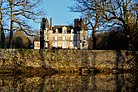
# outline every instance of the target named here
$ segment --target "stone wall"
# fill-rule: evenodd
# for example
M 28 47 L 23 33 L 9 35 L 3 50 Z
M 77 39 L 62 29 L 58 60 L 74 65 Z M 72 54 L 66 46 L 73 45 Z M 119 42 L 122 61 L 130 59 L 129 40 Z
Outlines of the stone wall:
M 95 67 L 99 69 L 110 69 L 115 68 L 116 64 L 118 64 L 118 67 L 121 68 L 129 69 L 133 67 L 135 63 L 134 64 L 133 56 L 129 55 L 126 56 L 126 51 L 120 51 L 119 55 L 116 51 L 110 50 L 45 50 L 47 49 L 43 50 L 25 49 L 1 49 L 0 52 L 0 58 L 1 60 L 0 65 L 1 69 L 2 67 L 7 68 L 21 66 L 26 66 L 39 67 L 44 66 L 53 68 L 58 69 L 77 69 L 81 67 Z M 118 61 L 118 63 L 115 62 Z

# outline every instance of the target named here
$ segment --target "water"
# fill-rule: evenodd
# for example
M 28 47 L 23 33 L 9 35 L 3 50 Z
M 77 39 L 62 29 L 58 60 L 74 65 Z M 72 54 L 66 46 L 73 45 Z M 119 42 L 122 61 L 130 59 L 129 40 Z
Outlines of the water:
M 138 78 L 137 74 L 125 73 L 123 74 L 97 74 L 93 75 L 81 76 L 77 74 L 58 74 L 51 76 L 45 76 L 39 77 L 41 76 L 29 77 L 16 76 L 0 75 L 0 92 L 138 92 Z

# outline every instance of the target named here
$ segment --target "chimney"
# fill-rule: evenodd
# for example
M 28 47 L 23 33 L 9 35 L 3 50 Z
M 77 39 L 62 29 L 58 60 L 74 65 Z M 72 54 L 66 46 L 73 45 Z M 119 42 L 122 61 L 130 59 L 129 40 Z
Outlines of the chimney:
M 49 29 L 49 23 L 47 17 L 46 19 L 46 23 L 45 21 L 46 25 L 45 23 L 47 29 L 48 27 Z
M 41 30 L 44 30 L 45 29 L 45 25 L 46 19 L 44 18 L 42 18 L 41 23 Z
M 80 26 L 79 25 L 79 19 L 77 18 L 75 19 L 74 20 L 74 27 Z
M 80 26 L 84 25 L 84 19 L 82 18 L 80 18 Z
M 51 31 L 52 27 L 52 16 L 50 19 L 50 28 L 49 28 Z

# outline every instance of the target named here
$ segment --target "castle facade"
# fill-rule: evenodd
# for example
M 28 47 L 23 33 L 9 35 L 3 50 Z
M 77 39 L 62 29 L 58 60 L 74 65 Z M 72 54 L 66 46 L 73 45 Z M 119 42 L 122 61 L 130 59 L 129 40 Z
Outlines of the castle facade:
M 40 40 L 35 40 L 34 43 L 34 49 L 40 49 L 49 48 L 53 48 L 70 49 L 88 49 L 88 30 L 87 26 L 82 18 L 80 19 L 74 19 L 74 26 L 64 25 L 54 25 L 56 26 L 52 27 L 52 19 L 51 17 L 50 22 L 49 24 L 48 19 L 42 19 L 40 34 Z

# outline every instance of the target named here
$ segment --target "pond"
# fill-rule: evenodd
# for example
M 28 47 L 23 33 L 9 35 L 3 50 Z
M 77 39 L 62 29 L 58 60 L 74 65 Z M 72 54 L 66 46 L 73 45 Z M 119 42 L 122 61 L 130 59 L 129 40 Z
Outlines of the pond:
M 29 77 L 16 76 L 0 75 L 0 92 L 122 92 L 134 92 L 138 91 L 138 78 L 137 74 L 126 73 L 122 74 L 102 74 L 98 73 L 100 74 L 90 75 L 81 76 L 78 74 L 58 74 L 50 76 L 43 76 Z

